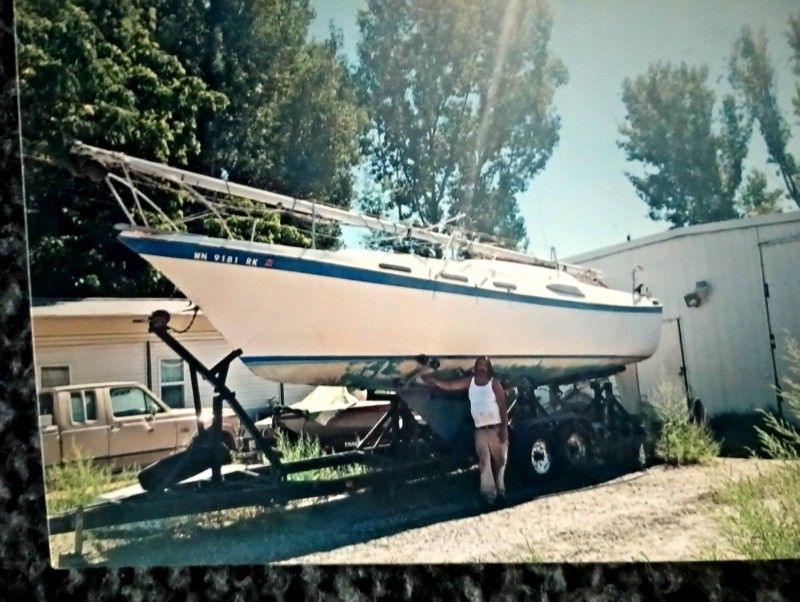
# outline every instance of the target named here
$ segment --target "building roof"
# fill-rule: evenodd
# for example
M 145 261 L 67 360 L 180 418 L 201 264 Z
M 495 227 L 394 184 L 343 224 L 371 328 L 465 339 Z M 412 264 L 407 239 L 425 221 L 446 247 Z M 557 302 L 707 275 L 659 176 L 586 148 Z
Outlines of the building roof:
M 800 223 L 800 211 L 788 211 L 790 212 L 745 218 L 740 218 L 724 221 L 672 229 L 659 233 L 638 239 L 579 254 L 565 259 L 567 262 L 579 264 L 583 262 L 594 260 L 607 256 L 673 239 L 706 234 L 729 230 L 745 229 L 796 222 Z
M 98 298 L 67 299 L 37 298 L 32 299 L 32 317 L 71 317 L 120 316 L 124 317 L 135 316 L 147 317 L 154 311 L 161 308 L 172 314 L 178 314 L 184 312 L 190 314 L 194 307 L 188 299 L 149 298 Z

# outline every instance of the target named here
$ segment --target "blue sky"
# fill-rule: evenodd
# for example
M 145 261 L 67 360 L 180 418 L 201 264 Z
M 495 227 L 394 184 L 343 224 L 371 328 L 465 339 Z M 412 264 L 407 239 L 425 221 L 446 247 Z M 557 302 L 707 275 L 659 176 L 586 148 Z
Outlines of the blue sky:
M 639 76 L 652 62 L 665 61 L 709 66 L 709 81 L 718 92 L 718 98 L 728 90 L 727 65 L 733 43 L 744 25 L 765 29 L 776 77 L 779 101 L 793 128 L 792 153 L 800 155 L 800 124 L 791 112 L 791 98 L 795 81 L 789 67 L 790 50 L 786 41 L 788 17 L 800 11 L 798 0 L 670 0 L 550 0 L 554 21 L 551 43 L 552 52 L 564 62 L 569 73 L 569 83 L 556 91 L 555 104 L 562 121 L 559 143 L 547 165 L 518 199 L 531 242 L 529 250 L 540 256 L 549 256 L 552 245 L 560 258 L 622 242 L 629 235 L 634 239 L 668 229 L 668 223 L 649 220 L 645 203 L 638 198 L 624 174 L 626 170 L 635 170 L 617 146 L 619 125 L 625 120 L 621 94 L 623 78 Z M 327 37 L 330 21 L 343 32 L 345 53 L 354 62 L 359 35 L 356 19 L 358 9 L 366 5 L 362 0 L 311 0 L 317 16 L 310 33 L 314 37 Z M 755 132 L 746 166 L 769 172 L 763 143 Z M 345 239 L 350 245 L 355 239 L 351 233 Z

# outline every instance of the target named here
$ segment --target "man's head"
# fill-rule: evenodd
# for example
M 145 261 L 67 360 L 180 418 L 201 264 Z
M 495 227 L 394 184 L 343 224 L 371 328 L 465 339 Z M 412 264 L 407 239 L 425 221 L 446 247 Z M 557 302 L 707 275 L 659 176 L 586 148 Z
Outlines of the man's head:
M 475 375 L 485 375 L 489 377 L 493 377 L 494 373 L 492 365 L 490 359 L 486 356 L 479 356 L 475 361 L 473 371 Z

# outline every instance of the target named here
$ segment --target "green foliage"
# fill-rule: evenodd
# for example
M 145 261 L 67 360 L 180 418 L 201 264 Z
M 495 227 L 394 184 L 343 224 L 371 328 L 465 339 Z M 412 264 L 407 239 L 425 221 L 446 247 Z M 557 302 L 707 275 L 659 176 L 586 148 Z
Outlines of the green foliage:
M 20 41 L 20 61 L 21 97 L 25 107 L 23 125 L 26 153 L 63 159 L 73 138 L 166 162 L 172 160 L 185 164 L 190 155 L 199 151 L 199 145 L 193 125 L 199 110 L 220 108 L 226 102 L 224 97 L 208 90 L 198 78 L 188 75 L 176 57 L 162 50 L 154 39 L 156 25 L 155 14 L 134 0 L 114 0 L 107 2 L 92 0 L 27 0 L 19 3 L 18 26 Z
M 358 49 L 360 62 L 357 76 L 364 102 L 369 111 L 371 129 L 364 140 L 372 177 L 380 188 L 364 208 L 377 213 L 394 213 L 398 219 L 434 224 L 462 212 L 466 215 L 463 227 L 509 240 L 515 246 L 526 237 L 516 198 L 544 167 L 558 141 L 560 121 L 553 108 L 554 91 L 567 80 L 565 66 L 548 51 L 552 20 L 543 3 L 532 0 L 479 2 L 458 0 L 430 1 L 369 0 L 358 18 L 362 38 Z
M 720 493 L 720 497 L 733 511 L 723 517 L 723 532 L 728 542 L 736 552 L 749 558 L 760 559 L 795 558 L 800 556 L 800 430 L 792 423 L 765 412 L 765 429 L 756 428 L 763 449 L 768 456 L 784 462 L 771 474 L 735 484 L 730 484 Z M 790 338 L 787 344 L 787 356 L 791 377 L 784 379 L 783 396 L 786 407 L 795 419 L 800 418 L 800 383 L 794 379 L 800 376 L 800 345 Z
M 763 451 L 770 457 L 783 460 L 800 460 L 800 432 L 795 423 L 800 418 L 800 345 L 794 338 L 788 338 L 786 342 L 786 355 L 790 376 L 784 377 L 781 389 L 781 393 L 785 409 L 789 415 L 794 417 L 795 424 L 772 413 L 763 411 L 765 428 L 756 428 Z
M 318 457 L 324 455 L 324 451 L 317 438 L 303 434 L 293 440 L 283 429 L 276 429 L 276 448 L 282 454 L 281 459 L 284 463 Z M 334 468 L 322 468 L 289 475 L 289 480 L 308 480 L 331 479 L 353 475 L 363 474 L 365 470 L 361 464 L 353 464 Z
M 200 231 L 204 234 L 225 239 L 230 231 L 236 239 L 253 240 L 258 242 L 283 244 L 291 246 L 299 246 L 306 247 L 310 246 L 310 237 L 299 231 L 297 227 L 281 223 L 280 217 L 275 213 L 253 211 L 254 216 L 228 216 L 225 220 L 224 226 L 219 218 L 210 218 L 203 220 Z
M 800 11 L 798 14 L 790 18 L 789 23 L 788 41 L 793 52 L 792 57 L 792 68 L 795 75 L 798 79 L 795 85 L 795 95 L 793 99 L 794 111 L 795 115 L 800 116 Z
M 754 34 L 749 27 L 745 27 L 735 44 L 730 64 L 730 81 L 736 91 L 740 94 L 751 117 L 758 122 L 761 134 L 767 146 L 769 161 L 777 166 L 789 197 L 800 207 L 800 172 L 795 157 L 790 154 L 787 149 L 791 137 L 789 127 L 778 106 L 775 90 L 775 77 L 767 52 L 767 42 L 765 33 Z M 798 44 L 798 39 L 791 36 L 797 33 L 794 29 L 790 29 L 790 43 Z M 796 24 L 792 21 L 790 25 L 796 28 Z M 800 46 L 794 45 L 796 51 Z M 796 71 L 800 68 L 795 64 Z
M 68 168 L 67 150 L 73 139 L 214 175 L 227 171 L 231 180 L 298 197 L 309 197 L 346 206 L 353 195 L 351 168 L 359 159 L 358 134 L 366 119 L 357 105 L 355 87 L 339 53 L 340 39 L 333 35 L 324 44 L 305 41 L 312 13 L 306 0 L 195 0 L 149 0 L 143 3 L 132 0 L 24 0 L 18 5 L 21 93 L 26 154 L 41 159 L 27 162 L 26 177 L 32 288 L 35 296 L 164 296 L 176 293 L 174 287 L 117 241 L 112 226 L 125 218 L 105 186 L 76 176 Z M 256 239 L 301 246 L 311 245 L 310 224 L 295 218 L 267 218 L 263 211 L 243 210 L 225 217 L 226 229 L 216 217 L 190 223 L 193 230 L 216 235 L 233 231 L 249 240 L 255 223 Z M 152 190 L 151 195 L 172 219 L 181 220 L 197 206 L 187 196 Z M 318 247 L 337 246 L 339 229 L 319 223 L 316 229 Z M 164 221 L 151 214 L 152 222 Z
M 687 407 L 686 400 L 675 386 L 668 382 L 661 382 L 657 389 L 653 405 L 656 411 L 658 420 L 658 433 L 655 448 L 656 456 L 668 464 L 683 465 L 703 463 L 719 455 L 720 445 L 714 440 L 710 431 L 705 423 L 694 422 Z
M 93 0 L 26 0 L 18 3 L 18 24 L 23 137 L 26 154 L 64 164 L 71 141 L 76 138 L 93 145 L 113 148 L 155 160 L 183 163 L 200 148 L 195 125 L 199 112 L 217 110 L 225 104 L 225 97 L 209 90 L 199 78 L 188 75 L 176 57 L 164 51 L 154 40 L 155 20 L 153 12 L 134 0 L 97 1 Z M 143 295 L 168 293 L 172 288 L 115 241 L 111 227 L 123 217 L 107 189 L 84 179 L 75 178 L 68 170 L 34 160 L 26 163 L 26 184 L 32 288 L 35 296 Z
M 341 40 L 335 33 L 324 43 L 306 42 L 308 27 L 313 15 L 306 0 L 265 0 L 256 3 L 245 0 L 155 0 L 159 23 L 157 34 L 161 44 L 179 57 L 190 73 L 198 76 L 212 89 L 225 94 L 231 103 L 223 110 L 203 113 L 199 122 L 202 150 L 194 168 L 215 175 L 226 169 L 231 180 L 302 198 L 314 198 L 341 206 L 349 205 L 353 193 L 351 168 L 359 159 L 358 136 L 365 123 L 365 117 L 356 100 L 355 89 L 339 51 Z
M 782 209 L 779 204 L 779 202 L 783 194 L 781 190 L 768 190 L 766 177 L 762 172 L 755 170 L 747 178 L 740 192 L 739 199 L 739 207 L 742 214 L 748 216 L 765 215 L 775 213 L 780 213 Z
M 91 457 L 79 450 L 73 462 L 47 467 L 45 477 L 47 508 L 48 514 L 52 515 L 74 510 L 81 506 L 85 506 L 104 493 L 136 482 L 135 471 L 130 470 L 114 473 L 108 465 L 96 463 Z
M 619 143 L 629 161 L 640 162 L 643 167 L 643 175 L 627 174 L 637 193 L 650 206 L 650 218 L 667 220 L 677 227 L 728 219 L 739 216 L 735 206 L 735 194 L 742 178 L 742 162 L 746 155 L 751 126 L 732 97 L 724 97 L 719 114 L 719 123 L 715 125 L 714 113 L 715 97 L 707 83 L 708 72 L 706 67 L 695 68 L 682 64 L 678 67 L 662 63 L 651 65 L 646 74 L 624 81 L 622 99 L 626 108 L 626 123 L 619 128 L 623 138 Z
M 721 518 L 723 536 L 734 552 L 747 558 L 758 560 L 800 557 L 800 466 L 793 464 L 782 468 L 772 474 L 730 485 L 717 494 L 717 499 L 732 511 Z

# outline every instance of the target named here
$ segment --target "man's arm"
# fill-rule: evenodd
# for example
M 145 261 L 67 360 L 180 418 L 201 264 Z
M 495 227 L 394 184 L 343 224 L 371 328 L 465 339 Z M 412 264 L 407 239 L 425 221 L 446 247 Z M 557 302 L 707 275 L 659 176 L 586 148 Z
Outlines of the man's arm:
M 508 438 L 508 423 L 507 400 L 505 392 L 498 379 L 494 378 L 492 381 L 492 387 L 495 394 L 496 401 L 499 409 L 501 419 L 500 440 L 502 442 L 506 442 Z
M 468 376 L 459 379 L 448 381 L 442 381 L 430 375 L 423 375 L 422 379 L 425 384 L 433 385 L 443 390 L 452 391 L 464 390 L 468 389 L 472 378 Z

